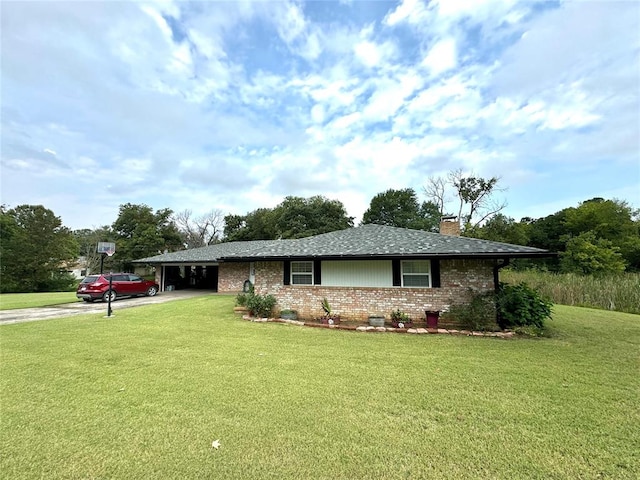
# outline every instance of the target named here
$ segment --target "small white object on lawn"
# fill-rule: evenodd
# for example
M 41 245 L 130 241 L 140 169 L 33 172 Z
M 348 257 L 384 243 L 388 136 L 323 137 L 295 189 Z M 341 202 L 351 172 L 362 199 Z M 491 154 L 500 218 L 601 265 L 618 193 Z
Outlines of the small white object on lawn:
M 219 441 L 220 440 L 214 440 L 212 443 L 212 447 L 216 449 L 218 449 L 221 445 Z

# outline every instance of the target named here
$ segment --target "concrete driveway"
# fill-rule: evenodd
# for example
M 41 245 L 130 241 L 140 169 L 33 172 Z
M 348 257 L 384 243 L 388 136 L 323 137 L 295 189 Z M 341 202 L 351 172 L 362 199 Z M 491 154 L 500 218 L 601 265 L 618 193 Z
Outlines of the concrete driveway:
M 106 317 L 107 309 L 107 303 L 97 301 L 93 303 L 89 303 L 82 301 L 72 303 L 57 305 L 56 306 L 8 310 L 4 310 L 0 311 L 0 325 L 50 319 L 90 313 L 103 313 Z M 175 300 L 213 294 L 213 291 L 201 290 L 183 290 L 179 291 L 165 292 L 159 293 L 153 297 L 126 297 L 120 298 L 111 303 L 112 311 L 112 315 L 116 315 L 118 310 L 133 307 L 150 304 L 162 303 Z

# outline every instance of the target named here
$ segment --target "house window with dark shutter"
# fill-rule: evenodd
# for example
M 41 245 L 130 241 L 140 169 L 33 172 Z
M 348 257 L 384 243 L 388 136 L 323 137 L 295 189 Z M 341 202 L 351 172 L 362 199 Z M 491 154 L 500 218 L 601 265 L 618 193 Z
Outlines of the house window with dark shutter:
M 428 260 L 405 260 L 401 262 L 402 276 L 402 287 L 416 287 L 431 288 L 431 262 Z
M 290 277 L 291 281 L 291 285 L 313 285 L 314 274 L 313 261 L 291 261 L 290 265 L 291 269 L 291 275 Z

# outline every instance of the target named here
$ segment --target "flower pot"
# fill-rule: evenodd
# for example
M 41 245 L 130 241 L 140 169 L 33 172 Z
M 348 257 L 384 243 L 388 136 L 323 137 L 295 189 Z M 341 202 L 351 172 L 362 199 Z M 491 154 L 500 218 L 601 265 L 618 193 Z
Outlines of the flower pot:
M 401 322 L 403 321 L 392 321 L 392 326 L 395 328 L 405 328 L 403 329 L 413 328 L 413 322 L 409 321 Z
M 291 311 L 287 312 L 281 312 L 280 317 L 282 319 L 293 320 L 297 320 L 298 318 L 297 312 Z
M 369 324 L 370 326 L 379 327 L 384 327 L 385 322 L 385 318 L 382 316 L 377 316 L 371 315 L 373 316 L 369 316 Z
M 336 315 L 331 315 L 333 316 L 326 316 L 321 318 L 322 325 L 323 324 L 332 325 L 336 325 L 340 323 L 340 316 Z

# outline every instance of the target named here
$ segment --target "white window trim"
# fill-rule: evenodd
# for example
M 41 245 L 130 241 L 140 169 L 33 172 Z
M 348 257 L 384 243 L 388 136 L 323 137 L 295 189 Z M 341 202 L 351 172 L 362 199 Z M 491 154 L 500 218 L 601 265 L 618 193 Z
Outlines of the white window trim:
M 414 273 L 405 273 L 404 271 L 406 262 L 424 261 L 426 260 L 416 260 L 401 260 L 401 284 L 403 288 L 432 288 L 431 260 L 427 260 L 426 261 L 428 265 L 428 272 Z M 425 276 L 426 274 L 428 277 L 428 285 L 422 286 L 405 286 L 404 281 L 405 283 L 405 276 Z
M 300 286 L 310 286 L 314 285 L 314 261 L 291 261 L 290 266 L 290 284 Z M 311 264 L 311 272 L 294 272 L 293 267 L 296 263 L 301 264 L 299 263 Z M 302 275 L 310 277 L 311 281 L 310 283 L 295 283 L 294 279 L 294 275 L 300 276 Z

